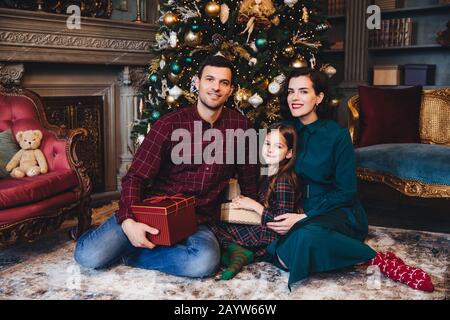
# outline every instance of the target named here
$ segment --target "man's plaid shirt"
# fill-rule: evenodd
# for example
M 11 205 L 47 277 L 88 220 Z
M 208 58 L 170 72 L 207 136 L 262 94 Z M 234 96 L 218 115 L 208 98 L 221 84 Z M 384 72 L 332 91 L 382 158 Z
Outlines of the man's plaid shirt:
M 219 153 L 223 152 L 223 163 L 226 159 L 226 129 L 241 129 L 246 130 L 252 128 L 250 121 L 238 112 L 227 108 L 223 108 L 219 117 L 212 126 L 201 118 L 197 111 L 196 105 L 169 113 L 154 123 L 137 151 L 130 168 L 122 180 L 122 189 L 119 209 L 116 215 L 119 224 L 128 218 L 135 218 L 130 208 L 133 204 L 141 203 L 143 199 L 155 195 L 172 195 L 179 194 L 196 197 L 196 212 L 199 223 L 204 223 L 218 217 L 220 213 L 220 196 L 231 178 L 238 174 L 239 182 L 243 194 L 254 199 L 257 199 L 257 183 L 259 166 L 255 164 L 248 164 L 249 157 L 244 158 L 247 164 L 220 164 L 215 163 L 209 164 L 202 156 L 205 149 L 211 142 L 198 137 L 194 138 L 194 121 L 202 122 L 202 135 L 208 129 L 213 128 L 218 130 L 222 133 L 223 141 L 223 150 L 217 149 L 216 158 Z M 186 129 L 190 134 L 191 164 L 173 164 L 171 157 L 172 150 L 181 140 L 171 141 L 172 134 L 175 129 Z M 237 139 L 234 137 L 234 158 L 237 158 Z M 194 164 L 195 156 L 201 156 L 201 164 Z M 248 155 L 248 143 L 246 143 L 246 155 Z

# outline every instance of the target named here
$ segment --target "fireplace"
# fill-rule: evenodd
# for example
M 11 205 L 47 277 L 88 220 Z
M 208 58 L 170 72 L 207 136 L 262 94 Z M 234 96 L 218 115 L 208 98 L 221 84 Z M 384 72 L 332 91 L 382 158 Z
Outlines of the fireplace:
M 130 137 L 131 125 L 136 118 L 135 98 L 139 91 L 146 68 L 151 59 L 150 49 L 158 29 L 156 25 L 85 17 L 81 18 L 81 29 L 67 29 L 65 15 L 0 8 L 0 82 L 6 80 L 36 92 L 42 97 L 46 106 L 47 117 L 51 123 L 68 127 L 85 127 L 90 133 L 88 140 L 80 149 L 80 157 L 85 163 L 93 182 L 94 192 L 112 193 L 120 190 L 121 177 L 125 174 L 133 157 Z
M 92 182 L 92 189 L 94 193 L 103 192 L 106 190 L 105 181 L 104 150 L 105 146 L 104 139 L 103 100 L 103 96 L 81 96 L 79 97 L 43 97 L 45 111 L 48 121 L 52 124 L 65 127 L 69 129 L 84 128 L 88 130 L 88 136 L 86 140 L 79 143 L 77 147 L 77 153 L 79 160 L 83 161 Z

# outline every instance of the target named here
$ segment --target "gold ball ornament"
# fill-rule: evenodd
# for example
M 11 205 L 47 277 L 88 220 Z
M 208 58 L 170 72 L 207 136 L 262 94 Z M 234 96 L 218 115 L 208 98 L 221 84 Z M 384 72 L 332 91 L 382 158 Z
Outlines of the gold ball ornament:
M 294 56 L 295 52 L 295 47 L 292 45 L 288 45 L 288 46 L 284 48 L 282 52 L 285 57 L 288 58 L 292 58 Z
M 184 37 L 184 42 L 189 46 L 193 47 L 201 45 L 203 37 L 203 34 L 200 32 L 193 32 L 192 30 L 188 30 L 190 31 L 187 31 Z
M 271 21 L 273 25 L 278 26 L 280 23 L 280 18 L 279 16 L 275 16 Z
M 169 11 L 164 15 L 163 20 L 164 24 L 168 27 L 172 27 L 178 23 L 179 21 L 179 19 L 177 15 Z
M 174 108 L 179 106 L 179 102 L 172 96 L 168 95 L 166 97 L 166 101 L 167 105 L 171 108 Z
M 291 63 L 291 67 L 296 68 L 301 68 L 308 67 L 308 63 L 307 62 L 302 56 L 297 56 Z
M 205 13 L 210 17 L 217 17 L 220 15 L 221 7 L 219 4 L 214 1 L 211 1 L 207 3 L 205 7 Z
M 235 103 L 239 106 L 243 104 L 248 104 L 248 101 L 252 94 L 250 90 L 245 88 L 239 88 L 235 94 L 234 99 Z

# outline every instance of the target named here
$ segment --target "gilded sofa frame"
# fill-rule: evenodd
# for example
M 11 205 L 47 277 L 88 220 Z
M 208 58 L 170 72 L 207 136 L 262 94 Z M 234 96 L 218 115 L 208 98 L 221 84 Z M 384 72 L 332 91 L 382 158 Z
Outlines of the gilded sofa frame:
M 32 242 L 42 235 L 55 230 L 59 228 L 64 220 L 75 215 L 78 217 L 78 221 L 77 236 L 81 235 L 91 224 L 91 213 L 90 206 L 92 185 L 86 169 L 82 162 L 77 159 L 76 148 L 78 143 L 86 138 L 88 133 L 86 129 L 80 128 L 70 130 L 50 124 L 47 119 L 44 110 L 40 97 L 32 91 L 17 87 L 11 87 L 7 88 L 0 86 L 0 91 L 3 95 L 12 96 L 21 96 L 30 100 L 34 105 L 39 121 L 43 128 L 55 134 L 58 139 L 62 139 L 66 141 L 66 154 L 68 162 L 71 168 L 77 175 L 79 186 L 77 190 L 79 199 L 75 202 L 66 204 L 62 207 L 56 209 L 52 215 L 45 215 L 33 217 L 9 224 L 0 225 L 0 245 L 9 245 L 21 241 Z
M 421 143 L 428 144 L 437 144 L 450 146 L 450 88 L 433 90 L 424 90 L 422 94 L 422 101 L 420 119 L 420 135 Z M 382 183 L 387 185 L 408 196 L 424 198 L 450 198 L 450 185 L 426 184 L 422 182 L 413 180 L 405 180 L 386 173 L 378 172 L 374 172 L 361 168 L 357 168 L 357 175 L 359 179 L 370 182 Z M 348 100 L 349 118 L 349 131 L 355 146 L 358 146 L 358 127 L 360 116 L 359 101 L 359 96 L 355 95 Z M 446 128 L 445 132 L 441 132 L 436 128 Z M 435 112 L 438 105 L 443 107 L 437 112 Z

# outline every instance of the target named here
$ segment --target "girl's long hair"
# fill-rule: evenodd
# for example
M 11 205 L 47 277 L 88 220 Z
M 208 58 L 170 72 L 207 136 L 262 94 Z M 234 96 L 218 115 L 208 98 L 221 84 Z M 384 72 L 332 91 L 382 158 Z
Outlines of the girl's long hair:
M 294 205 L 295 212 L 300 212 L 299 210 L 300 188 L 297 176 L 294 169 L 296 157 L 298 149 L 297 144 L 297 134 L 295 128 L 292 126 L 281 123 L 277 123 L 270 126 L 267 133 L 268 134 L 272 131 L 277 130 L 284 138 L 286 142 L 288 150 L 292 150 L 292 157 L 289 159 L 286 158 L 279 163 L 279 167 L 277 173 L 269 177 L 268 186 L 267 190 L 263 197 L 262 203 L 265 208 L 269 208 L 269 202 L 275 188 L 277 180 L 281 178 L 286 178 L 294 190 L 295 199 L 295 207 Z M 265 176 L 261 176 L 261 180 L 263 180 Z

